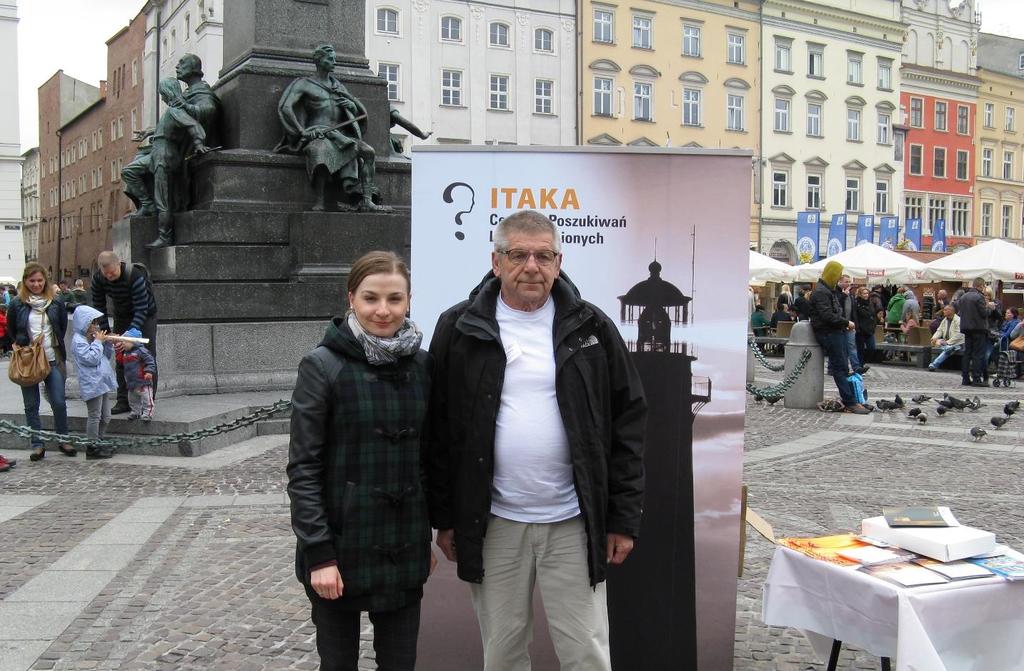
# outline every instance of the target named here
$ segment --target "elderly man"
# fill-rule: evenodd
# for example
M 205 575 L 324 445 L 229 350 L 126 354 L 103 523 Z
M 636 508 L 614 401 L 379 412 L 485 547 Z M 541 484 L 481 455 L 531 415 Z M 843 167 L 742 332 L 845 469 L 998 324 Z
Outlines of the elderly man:
M 145 346 L 156 360 L 157 307 L 146 267 L 135 263 L 129 268 L 114 251 L 103 251 L 97 257 L 98 269 L 91 280 L 92 306 L 106 315 L 110 313 L 107 306 L 108 297 L 112 305 L 114 332 L 128 336 L 149 338 L 149 343 Z M 128 394 L 122 363 L 117 363 L 118 390 L 116 403 L 111 410 L 112 414 L 129 413 Z M 158 380 L 154 372 L 152 384 L 155 393 Z
M 963 352 L 964 336 L 961 332 L 960 325 L 960 318 L 955 312 L 952 305 L 947 304 L 942 309 L 942 319 L 931 341 L 932 348 L 941 350 L 928 367 L 928 371 L 936 371 L 950 355 Z
M 440 316 L 430 349 L 435 359 L 431 415 L 433 432 L 427 466 L 429 507 L 438 545 L 449 560 L 457 561 L 459 577 L 469 582 L 483 638 L 485 671 L 528 671 L 534 584 L 539 584 L 555 648 L 563 670 L 598 671 L 610 669 L 605 579 L 608 564 L 621 564 L 629 554 L 639 530 L 643 495 L 643 447 L 647 407 L 639 378 L 613 321 L 585 300 L 560 268 L 562 259 L 557 231 L 548 218 L 535 211 L 520 211 L 502 221 L 495 230 L 491 270 L 467 298 Z
M 962 386 L 989 387 L 986 381 L 987 375 L 988 327 L 989 312 L 992 308 L 985 297 L 986 281 L 980 277 L 973 280 L 971 288 L 966 291 L 957 303 L 961 331 L 965 339 L 964 350 L 962 358 Z
M 835 261 L 828 261 L 810 298 L 811 324 L 815 336 L 827 359 L 829 372 L 832 376 L 839 391 L 845 412 L 867 415 L 870 411 L 855 398 L 853 386 L 849 380 L 849 361 L 847 333 L 855 330 L 854 322 L 846 317 L 838 299 L 838 283 L 842 274 L 842 265 Z

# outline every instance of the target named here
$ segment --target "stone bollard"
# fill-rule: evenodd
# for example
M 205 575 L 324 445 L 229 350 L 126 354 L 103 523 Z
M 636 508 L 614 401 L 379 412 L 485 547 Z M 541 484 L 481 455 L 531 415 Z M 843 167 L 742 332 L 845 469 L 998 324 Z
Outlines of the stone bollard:
M 746 382 L 753 384 L 755 377 L 755 357 L 754 353 L 749 345 L 749 341 L 753 338 L 753 332 L 748 330 L 747 339 L 748 343 L 747 348 L 746 371 Z
M 824 386 L 824 357 L 823 352 L 814 335 L 809 321 L 802 321 L 795 323 L 785 348 L 785 371 L 786 376 L 795 369 L 799 360 L 805 351 L 811 351 L 811 357 L 806 363 L 803 371 L 784 396 L 784 407 L 796 409 L 816 409 L 818 403 L 823 400 Z

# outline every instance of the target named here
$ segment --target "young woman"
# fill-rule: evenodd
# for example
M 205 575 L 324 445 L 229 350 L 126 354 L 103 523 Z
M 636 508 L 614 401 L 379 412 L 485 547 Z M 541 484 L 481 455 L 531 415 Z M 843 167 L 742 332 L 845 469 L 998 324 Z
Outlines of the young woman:
M 310 600 L 322 670 L 357 670 L 361 611 L 368 611 L 373 626 L 377 666 L 382 671 L 402 671 L 414 669 L 423 585 L 435 563 L 420 473 L 421 440 L 429 389 L 429 355 L 420 349 L 422 334 L 407 317 L 410 297 L 409 273 L 406 264 L 391 252 L 371 252 L 354 262 L 348 278 L 348 314 L 332 320 L 321 344 L 301 361 L 293 401 L 288 471 L 293 530 L 297 534 L 296 573 Z
M 64 304 L 55 297 L 53 285 L 49 282 L 46 269 L 38 263 L 29 263 L 25 268 L 17 297 L 8 306 L 8 327 L 13 342 L 19 346 L 29 346 L 41 333 L 43 348 L 50 365 L 50 373 L 44 381 L 47 391 L 46 395 L 53 414 L 56 433 L 68 434 L 67 413 L 65 394 L 65 367 L 66 355 L 64 341 L 67 325 L 67 315 Z M 34 429 L 41 429 L 41 424 L 39 412 L 40 396 L 39 384 L 22 388 L 23 399 L 27 424 Z M 30 461 L 39 461 L 45 457 L 45 449 L 42 441 L 32 437 Z M 78 451 L 68 444 L 62 444 L 57 447 L 64 455 L 74 457 Z

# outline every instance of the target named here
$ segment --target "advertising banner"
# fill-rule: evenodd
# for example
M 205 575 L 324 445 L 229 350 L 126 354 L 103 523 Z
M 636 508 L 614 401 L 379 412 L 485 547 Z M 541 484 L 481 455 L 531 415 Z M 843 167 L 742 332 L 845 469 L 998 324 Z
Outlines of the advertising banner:
M 921 250 L 921 239 L 922 235 L 921 226 L 921 221 L 918 217 L 914 219 L 907 219 L 905 235 L 906 245 L 908 251 L 917 251 Z
M 855 244 L 858 245 L 869 243 L 874 243 L 874 215 L 865 215 L 863 214 L 858 216 L 856 241 Z
M 582 296 L 616 322 L 642 380 L 649 409 L 645 447 L 645 502 L 638 544 L 621 567 L 611 567 L 607 584 L 613 665 L 617 671 L 644 668 L 724 669 L 732 667 L 740 525 L 747 307 L 750 152 L 736 150 L 612 147 L 472 147 L 416 146 L 413 151 L 412 222 L 412 317 L 429 342 L 439 314 L 465 299 L 491 272 L 494 228 L 506 217 L 522 209 L 538 210 L 555 225 L 563 256 L 561 268 Z M 439 569 L 426 585 L 417 669 L 483 668 L 468 586 L 455 578 L 453 565 L 441 557 Z M 531 654 L 534 670 L 558 669 L 545 628 L 535 626 Z M 462 631 L 452 632 L 452 620 L 461 621 Z
M 846 224 L 846 214 L 833 214 L 831 221 L 826 251 L 826 256 L 830 257 L 845 250 L 847 237 Z
M 894 216 L 880 217 L 879 245 L 887 249 L 894 250 L 898 244 L 899 234 L 899 218 Z
M 820 213 L 816 211 L 804 211 L 797 214 L 796 248 L 799 264 L 815 263 L 819 259 L 820 237 Z
M 937 219 L 933 227 L 931 247 L 931 251 L 936 252 L 946 252 L 946 223 L 944 219 Z

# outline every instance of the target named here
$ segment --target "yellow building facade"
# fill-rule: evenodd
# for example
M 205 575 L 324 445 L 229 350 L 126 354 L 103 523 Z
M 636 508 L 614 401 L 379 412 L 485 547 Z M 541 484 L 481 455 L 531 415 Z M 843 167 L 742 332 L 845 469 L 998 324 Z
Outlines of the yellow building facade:
M 979 67 L 977 75 L 981 78 L 976 127 L 976 168 L 974 232 L 978 243 L 998 237 L 1019 244 L 1024 242 L 1024 136 L 1024 118 L 1024 79 Z
M 761 118 L 761 52 L 758 4 L 755 0 L 637 0 L 629 2 L 582 1 L 578 4 L 580 105 L 578 122 L 579 144 L 724 148 L 752 149 L 755 160 L 760 156 Z M 750 242 L 758 240 L 759 175 L 751 174 Z

